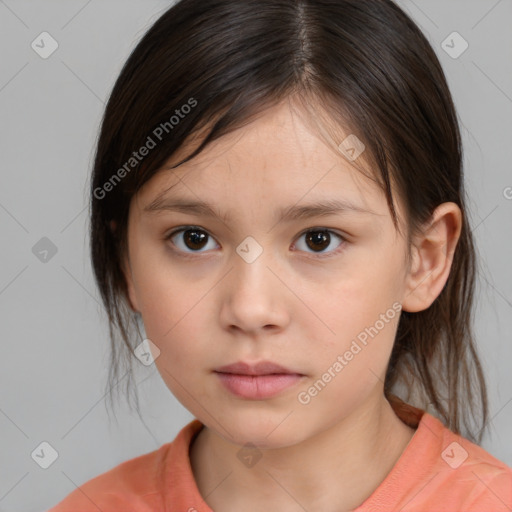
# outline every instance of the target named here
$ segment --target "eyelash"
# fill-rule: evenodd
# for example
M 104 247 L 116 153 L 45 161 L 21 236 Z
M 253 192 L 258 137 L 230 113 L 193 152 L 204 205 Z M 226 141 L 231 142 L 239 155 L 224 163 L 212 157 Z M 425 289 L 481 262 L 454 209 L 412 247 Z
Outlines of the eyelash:
M 297 238 L 299 238 L 306 234 L 313 232 L 326 232 L 332 235 L 333 234 L 341 240 L 340 246 L 330 252 L 324 253 L 307 253 L 315 258 L 320 259 L 328 258 L 338 254 L 344 249 L 347 241 L 345 237 L 331 229 L 319 227 L 312 228 L 309 228 L 300 233 Z M 169 242 L 176 234 L 190 230 L 195 230 L 203 232 L 209 237 L 215 240 L 213 236 L 209 234 L 206 230 L 198 226 L 191 225 L 187 226 L 182 226 L 179 228 L 164 236 L 164 240 Z M 190 259 L 197 258 L 196 254 L 201 254 L 201 251 L 194 251 L 190 253 L 185 252 L 179 249 L 172 248 L 171 250 L 176 253 L 181 257 Z M 176 245 L 171 241 L 174 246 Z

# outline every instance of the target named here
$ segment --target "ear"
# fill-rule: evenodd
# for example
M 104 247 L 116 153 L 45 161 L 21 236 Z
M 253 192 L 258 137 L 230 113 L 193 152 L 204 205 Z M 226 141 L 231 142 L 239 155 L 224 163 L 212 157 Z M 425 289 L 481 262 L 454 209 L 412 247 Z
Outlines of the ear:
M 129 307 L 136 313 L 140 313 L 134 287 L 132 274 L 131 267 L 128 256 L 125 256 L 121 263 L 121 269 L 125 279 L 127 286 Z M 109 224 L 112 233 L 114 233 L 117 227 L 117 223 L 112 219 Z
M 130 264 L 128 257 L 126 257 L 122 263 L 121 268 L 126 280 L 128 296 L 129 305 L 132 310 L 136 313 L 140 313 L 140 312 L 136 295 L 133 281 L 133 277 Z
M 436 208 L 429 222 L 423 229 L 421 234 L 415 237 L 412 243 L 411 253 L 412 259 L 406 279 L 406 286 L 402 306 L 404 311 L 415 312 L 427 309 L 434 301 L 442 291 L 449 276 L 456 246 L 460 236 L 462 224 L 462 216 L 459 206 L 452 202 L 442 204 Z

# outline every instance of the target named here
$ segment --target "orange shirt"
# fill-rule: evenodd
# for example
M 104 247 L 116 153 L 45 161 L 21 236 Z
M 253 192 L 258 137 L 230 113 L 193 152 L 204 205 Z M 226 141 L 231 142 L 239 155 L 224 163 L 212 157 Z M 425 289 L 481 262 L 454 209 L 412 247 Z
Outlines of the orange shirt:
M 512 469 L 476 445 L 450 431 L 440 421 L 430 414 L 403 403 L 391 401 L 396 414 L 407 424 L 417 430 L 392 470 L 378 487 L 354 512 L 429 512 L 454 511 L 475 512 L 499 512 L 512 510 Z M 189 445 L 204 425 L 195 418 L 179 432 L 174 441 L 163 445 L 157 450 L 131 459 L 92 479 L 73 491 L 61 502 L 47 512 L 148 512 L 212 512 L 198 491 L 191 468 L 189 456 Z

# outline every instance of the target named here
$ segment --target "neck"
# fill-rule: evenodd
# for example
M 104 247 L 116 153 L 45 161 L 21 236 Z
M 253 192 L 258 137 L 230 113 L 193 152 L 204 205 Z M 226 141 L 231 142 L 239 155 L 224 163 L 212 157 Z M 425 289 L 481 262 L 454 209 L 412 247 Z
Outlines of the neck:
M 217 512 L 264 510 L 278 509 L 282 511 L 311 510 L 335 511 L 352 510 L 362 503 L 381 483 L 399 458 L 415 431 L 400 421 L 384 396 L 380 395 L 363 404 L 348 417 L 298 444 L 275 449 L 261 449 L 262 457 L 251 467 L 245 467 L 236 456 L 242 447 L 230 443 L 205 426 L 197 436 L 190 450 L 192 470 L 200 493 L 211 508 Z

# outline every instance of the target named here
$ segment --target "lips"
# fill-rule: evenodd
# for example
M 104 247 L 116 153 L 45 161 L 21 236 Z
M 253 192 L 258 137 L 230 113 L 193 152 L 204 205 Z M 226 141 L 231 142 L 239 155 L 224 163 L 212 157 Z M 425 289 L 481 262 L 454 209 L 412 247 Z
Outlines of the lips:
M 215 372 L 223 386 L 234 395 L 240 398 L 251 400 L 266 400 L 278 395 L 288 389 L 295 386 L 305 378 L 304 375 L 272 362 L 267 361 L 263 361 L 254 364 L 239 362 L 217 368 Z
M 263 361 L 253 364 L 252 364 L 241 361 L 215 369 L 215 371 L 219 373 L 224 373 L 256 376 L 260 375 L 283 374 L 297 374 L 301 375 L 300 373 L 269 361 Z

